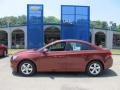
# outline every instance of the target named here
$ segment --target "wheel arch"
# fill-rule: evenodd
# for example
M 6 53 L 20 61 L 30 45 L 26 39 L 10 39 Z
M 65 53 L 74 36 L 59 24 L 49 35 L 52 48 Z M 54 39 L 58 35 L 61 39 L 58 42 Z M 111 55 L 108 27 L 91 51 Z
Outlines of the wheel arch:
M 87 68 L 90 63 L 95 61 L 100 63 L 102 66 L 102 67 L 104 71 L 104 66 L 103 62 L 99 59 L 92 59 L 94 60 L 90 60 L 86 65 L 86 69 L 84 70 L 87 70 Z

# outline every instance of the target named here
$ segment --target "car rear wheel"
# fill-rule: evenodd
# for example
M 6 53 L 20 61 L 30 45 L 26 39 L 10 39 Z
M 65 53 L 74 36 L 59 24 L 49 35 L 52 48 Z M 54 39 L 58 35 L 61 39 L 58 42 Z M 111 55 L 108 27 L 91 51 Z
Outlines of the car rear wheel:
M 24 61 L 20 63 L 19 68 L 19 73 L 23 76 L 32 76 L 36 71 L 35 65 L 30 61 Z
M 96 61 L 92 61 L 94 62 L 89 63 L 87 67 L 87 74 L 90 76 L 97 76 L 101 74 L 103 70 L 103 68 L 100 62 Z

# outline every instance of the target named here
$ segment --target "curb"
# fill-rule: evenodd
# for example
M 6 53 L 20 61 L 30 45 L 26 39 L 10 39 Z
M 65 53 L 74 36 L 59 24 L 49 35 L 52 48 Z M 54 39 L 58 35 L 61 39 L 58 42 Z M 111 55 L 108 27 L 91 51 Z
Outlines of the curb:
M 114 55 L 120 55 L 120 54 L 111 54 Z

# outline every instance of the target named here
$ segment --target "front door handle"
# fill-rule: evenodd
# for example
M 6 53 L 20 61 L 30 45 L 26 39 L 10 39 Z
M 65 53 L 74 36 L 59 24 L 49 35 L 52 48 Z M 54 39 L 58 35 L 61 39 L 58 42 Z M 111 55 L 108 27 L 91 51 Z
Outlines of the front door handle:
M 54 56 L 52 57 L 61 58 L 65 56 L 63 56 Z

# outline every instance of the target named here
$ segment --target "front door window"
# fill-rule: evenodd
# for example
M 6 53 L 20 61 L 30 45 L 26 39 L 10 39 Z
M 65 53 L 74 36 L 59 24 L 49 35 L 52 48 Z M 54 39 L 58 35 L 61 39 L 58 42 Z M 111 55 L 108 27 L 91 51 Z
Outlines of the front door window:
M 60 43 L 56 43 L 48 47 L 47 46 L 48 51 L 64 51 L 65 49 L 65 42 L 58 42 Z

